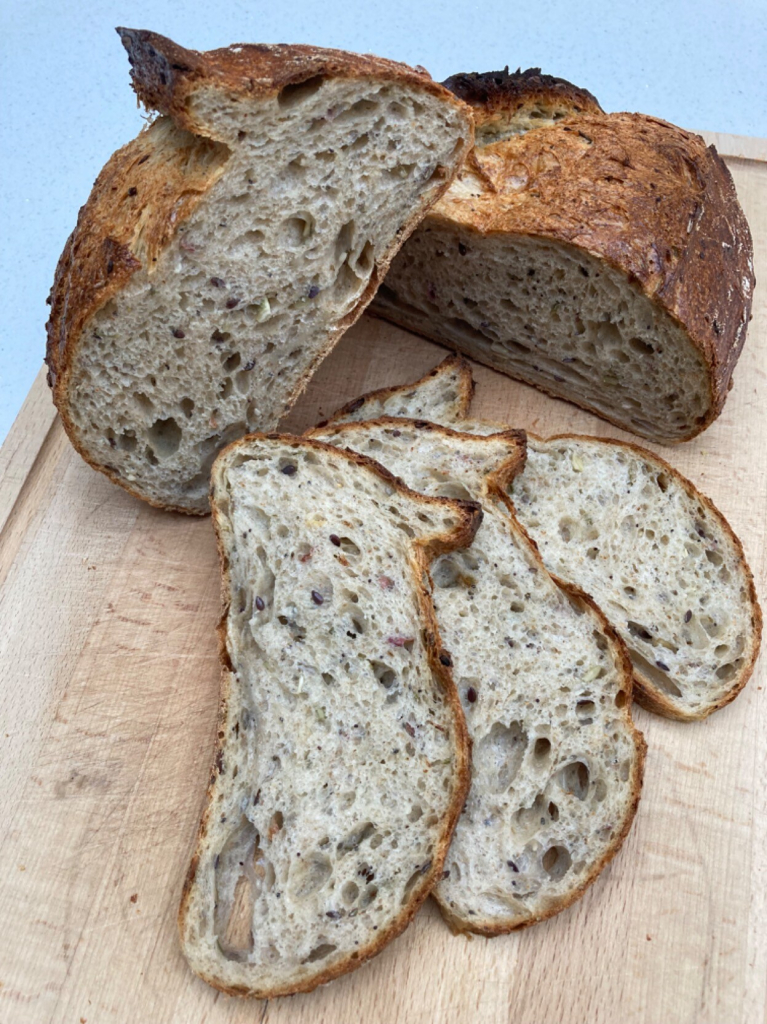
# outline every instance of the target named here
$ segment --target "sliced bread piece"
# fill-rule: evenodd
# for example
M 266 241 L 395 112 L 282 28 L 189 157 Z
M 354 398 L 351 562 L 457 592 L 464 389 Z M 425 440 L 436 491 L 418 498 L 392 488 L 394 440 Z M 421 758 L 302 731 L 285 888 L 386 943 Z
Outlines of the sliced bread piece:
M 637 700 L 652 711 L 681 720 L 701 719 L 732 701 L 750 678 L 759 651 L 762 619 L 752 575 L 740 543 L 724 516 L 693 484 L 662 459 L 638 446 L 618 441 L 565 435 L 544 440 L 530 437 L 526 469 L 511 484 L 510 492 L 518 517 L 537 544 L 549 570 L 592 595 L 627 646 L 634 668 Z
M 514 479 L 509 490 L 520 521 L 538 546 L 549 571 L 591 595 L 626 644 L 633 664 L 635 699 L 647 709 L 680 720 L 699 720 L 733 700 L 749 680 L 761 646 L 762 616 L 753 580 L 740 542 L 717 507 L 672 466 L 644 448 L 615 440 L 564 435 L 546 440 L 528 434 L 526 466 Z M 402 413 L 420 407 L 420 381 L 402 390 Z M 466 419 L 461 428 L 475 434 L 491 434 L 504 429 L 503 425 Z M 440 405 L 435 395 L 429 413 L 436 422 L 454 423 L 451 403 Z
M 603 112 L 591 94 L 534 72 L 456 76 L 445 83 L 472 106 L 477 124 L 477 144 L 462 173 L 396 258 L 370 310 L 560 398 L 565 398 L 630 431 L 664 444 L 681 442 L 703 431 L 721 412 L 750 319 L 754 281 L 751 235 L 728 169 L 715 150 L 698 136 L 650 116 Z
M 429 207 L 448 186 L 472 141 L 469 109 L 424 72 L 378 58 L 304 46 L 241 45 L 204 53 L 185 49 L 155 33 L 119 29 L 132 66 L 133 85 L 142 104 L 161 115 L 109 161 L 98 178 L 56 269 L 46 353 L 53 396 L 74 446 L 90 464 L 151 504 L 193 513 L 207 512 L 210 465 L 219 449 L 252 429 L 272 430 L 303 389 L 317 365 L 367 305 L 395 252 Z
M 222 562 L 224 613 L 221 625 L 222 701 L 215 764 L 179 916 L 183 950 L 194 972 L 223 991 L 267 998 L 310 989 L 362 964 L 402 931 L 441 873 L 453 826 L 465 799 L 469 777 L 469 755 L 465 721 L 440 640 L 427 587 L 429 561 L 442 552 L 469 544 L 482 517 L 477 504 L 417 496 L 371 460 L 302 438 L 251 436 L 230 447 L 214 464 L 211 500 Z
M 376 422 L 330 425 L 312 435 L 375 457 L 414 488 L 427 494 L 472 497 L 481 501 L 485 516 L 470 548 L 441 556 L 431 568 L 434 604 L 441 636 L 450 656 L 473 743 L 472 786 L 452 841 L 444 875 L 433 894 L 452 929 L 494 936 L 548 918 L 576 900 L 618 850 L 634 817 L 640 793 L 645 746 L 630 717 L 632 675 L 623 648 L 593 603 L 575 588 L 557 586 L 513 515 L 507 493 L 509 483 L 524 461 L 524 435 L 517 431 L 485 438 L 461 434 L 420 421 L 383 418 Z
M 469 364 L 462 356 L 455 354 L 448 357 L 422 378 L 414 383 L 380 389 L 366 394 L 342 407 L 318 427 L 336 423 L 372 420 L 385 415 L 430 420 L 449 426 L 458 423 L 468 415 L 474 388 L 474 383 Z M 432 409 L 439 415 L 437 419 L 431 415 Z

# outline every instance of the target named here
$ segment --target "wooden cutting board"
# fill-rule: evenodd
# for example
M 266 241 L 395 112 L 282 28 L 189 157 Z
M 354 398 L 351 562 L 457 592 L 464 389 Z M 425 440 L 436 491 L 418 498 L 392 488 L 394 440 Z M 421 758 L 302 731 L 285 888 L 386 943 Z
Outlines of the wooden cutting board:
M 493 940 L 454 938 L 428 903 L 408 931 L 366 967 L 312 994 L 268 1003 L 225 998 L 191 975 L 181 957 L 176 936 L 176 910 L 208 775 L 216 721 L 218 668 L 214 627 L 219 613 L 218 570 L 211 522 L 156 511 L 115 487 L 73 453 L 53 408 L 41 373 L 0 453 L 0 1022 L 81 1024 L 262 1022 L 299 1024 L 493 1022 L 576 1024 L 611 1022 L 750 1024 L 764 1020 L 767 995 L 767 699 L 764 658 L 737 702 L 703 723 L 683 725 L 635 712 L 649 746 L 644 794 L 636 822 L 621 853 L 579 903 L 543 925 Z M 757 288 L 753 322 L 724 414 L 701 438 L 664 454 L 716 501 L 742 539 L 763 600 L 767 575 L 767 286 L 767 142 L 719 136 L 755 237 Z M 326 362 L 285 425 L 300 430 L 364 390 L 414 379 L 444 357 L 442 349 L 376 320 L 363 318 Z M 586 413 L 478 366 L 475 412 L 544 434 L 570 430 L 605 435 L 619 432 Z

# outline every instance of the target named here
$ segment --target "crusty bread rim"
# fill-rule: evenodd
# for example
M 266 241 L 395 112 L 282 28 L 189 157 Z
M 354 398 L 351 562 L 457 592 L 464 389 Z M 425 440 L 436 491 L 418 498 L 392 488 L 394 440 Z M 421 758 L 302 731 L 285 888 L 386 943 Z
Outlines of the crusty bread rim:
M 396 395 L 421 387 L 436 377 L 449 374 L 454 371 L 458 373 L 459 402 L 459 415 L 467 417 L 475 389 L 475 384 L 469 363 L 463 355 L 455 351 L 414 383 L 385 387 L 368 392 L 338 409 L 329 417 L 317 424 L 315 428 L 306 432 L 307 436 L 323 427 L 338 425 L 338 421 L 348 415 L 359 411 L 365 404 L 375 401 L 383 402 Z
M 445 814 L 442 833 L 436 844 L 430 868 L 414 886 L 405 905 L 389 926 L 381 928 L 370 943 L 312 978 L 284 988 L 256 990 L 222 984 L 214 977 L 200 975 L 208 984 L 227 994 L 268 999 L 312 990 L 356 968 L 374 956 L 405 929 L 440 877 L 454 828 L 465 802 L 470 782 L 470 738 L 457 690 L 452 676 L 450 655 L 442 645 L 430 595 L 421 579 L 433 559 L 441 552 L 469 546 L 482 520 L 482 509 L 478 503 L 456 499 L 427 497 L 410 490 L 402 481 L 372 459 L 309 438 L 273 433 L 247 435 L 225 448 L 214 462 L 211 477 L 211 506 L 221 569 L 222 614 L 217 627 L 221 673 L 218 726 L 213 763 L 194 849 L 183 887 L 178 915 L 178 925 L 183 949 L 185 944 L 184 931 L 192 887 L 213 808 L 213 790 L 218 776 L 225 771 L 223 725 L 226 721 L 231 681 L 229 676 L 235 672 L 227 644 L 227 622 L 231 598 L 229 561 L 224 538 L 224 516 L 218 506 L 216 492 L 226 465 L 241 453 L 246 459 L 249 442 L 275 440 L 294 448 L 332 452 L 334 456 L 372 472 L 396 491 L 422 504 L 449 509 L 462 520 L 454 529 L 411 541 L 413 582 L 421 614 L 425 648 L 430 668 L 441 689 L 453 720 L 455 732 L 455 794 Z
M 547 569 L 536 544 L 518 518 L 508 490 L 515 476 L 523 470 L 526 459 L 526 452 L 521 459 L 517 453 L 486 478 L 486 493 L 489 498 L 497 498 L 502 502 L 508 516 L 509 532 L 513 539 L 515 527 L 527 542 L 541 572 L 550 577 L 572 602 L 584 605 L 593 612 L 613 652 L 621 679 L 620 688 L 626 695 L 621 711 L 634 743 L 636 757 L 632 769 L 630 802 L 620 830 L 603 855 L 577 887 L 541 912 L 522 922 L 512 925 L 474 918 L 466 921 L 453 913 L 439 898 L 438 889 L 431 893 L 453 934 L 470 933 L 493 937 L 525 928 L 554 916 L 579 899 L 621 848 L 635 817 L 641 794 L 647 745 L 643 735 L 634 723 L 631 714 L 634 678 L 631 662 L 625 645 L 592 597 L 576 585 L 562 580 Z M 463 432 L 429 422 L 398 417 L 381 417 L 374 420 L 329 424 L 334 431 L 345 434 L 374 426 L 387 426 L 395 428 L 404 424 L 413 428 L 473 442 L 504 436 L 519 446 L 528 435 L 522 430 L 505 428 L 492 435 L 480 435 Z M 316 433 L 328 433 L 316 427 Z
M 189 112 L 186 101 L 201 81 L 230 94 L 252 97 L 276 95 L 282 88 L 322 75 L 349 78 L 379 78 L 411 85 L 443 98 L 446 104 L 466 112 L 467 130 L 463 146 L 441 183 L 421 198 L 409 219 L 403 224 L 374 265 L 368 283 L 355 306 L 330 330 L 325 344 L 284 402 L 286 411 L 295 403 L 320 363 L 369 304 L 396 253 L 434 203 L 446 192 L 473 145 L 473 122 L 468 106 L 424 72 L 382 58 L 302 45 L 271 46 L 248 44 L 204 52 L 189 50 L 156 33 L 120 28 L 118 32 L 129 55 L 134 90 L 143 105 L 171 116 L 180 127 L 204 138 Z M 112 156 L 101 171 L 59 259 L 50 296 L 51 314 L 46 326 L 48 379 L 63 426 L 74 448 L 91 467 L 105 474 L 111 481 L 155 507 L 191 515 L 204 515 L 208 512 L 179 507 L 146 496 L 141 490 L 88 452 L 77 430 L 69 409 L 68 383 L 74 354 L 87 324 L 143 265 L 125 242 L 111 237 L 106 212 L 114 207 L 114 191 L 126 184 L 120 159 L 143 137 L 143 133 Z M 175 211 L 163 249 L 218 179 L 214 176 L 194 196 L 182 187 L 178 197 L 185 205 Z M 80 265 L 75 253 L 80 238 L 92 236 L 92 247 L 101 242 L 94 266 Z
M 534 440 L 546 444 L 562 440 L 594 442 L 616 448 L 626 449 L 657 465 L 659 469 L 673 477 L 689 497 L 699 502 L 719 523 L 724 533 L 732 542 L 744 574 L 751 606 L 751 622 L 753 629 L 753 644 L 750 656 L 732 686 L 721 698 L 697 712 L 684 712 L 668 697 L 660 692 L 636 667 L 632 665 L 636 688 L 635 700 L 645 709 L 660 715 L 680 721 L 700 721 L 733 701 L 745 686 L 751 676 L 759 654 L 762 634 L 763 618 L 752 572 L 746 560 L 742 545 L 726 518 L 711 499 L 698 490 L 692 482 L 660 456 L 637 444 L 616 439 L 569 433 L 555 434 L 546 439 L 529 431 L 528 436 Z

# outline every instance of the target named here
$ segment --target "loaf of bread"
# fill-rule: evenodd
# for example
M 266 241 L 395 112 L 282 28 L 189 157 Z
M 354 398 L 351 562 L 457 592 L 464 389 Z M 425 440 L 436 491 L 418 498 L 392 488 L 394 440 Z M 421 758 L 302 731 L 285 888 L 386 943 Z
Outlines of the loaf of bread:
M 528 435 L 527 462 L 508 490 L 520 521 L 538 546 L 549 571 L 587 592 L 597 603 L 627 647 L 633 666 L 636 700 L 651 711 L 680 720 L 699 720 L 733 700 L 750 678 L 761 644 L 762 616 L 752 576 L 741 545 L 724 516 L 704 494 L 666 462 L 643 448 L 619 441 L 563 435 L 546 440 Z M 403 414 L 422 405 L 419 382 L 400 388 L 393 406 Z M 461 429 L 484 435 L 504 429 L 502 425 L 465 419 Z M 433 394 L 428 413 L 437 422 L 442 422 L 438 395 Z M 445 403 L 445 423 L 455 423 L 453 404 Z
M 754 280 L 751 236 L 727 167 L 701 138 L 658 119 L 637 114 L 605 113 L 591 94 L 532 69 L 527 72 L 456 76 L 444 83 L 474 108 L 477 144 L 460 177 L 397 256 L 371 310 L 429 338 L 457 348 L 481 362 L 589 410 L 627 430 L 667 445 L 686 440 L 704 430 L 721 412 L 750 319 Z
M 222 563 L 224 614 L 220 629 L 222 695 L 217 750 L 206 805 L 180 909 L 181 944 L 192 969 L 212 985 L 231 993 L 270 997 L 308 990 L 362 964 L 402 930 L 440 876 L 452 829 L 465 799 L 469 777 L 467 730 L 424 582 L 432 558 L 471 542 L 482 515 L 477 504 L 417 496 L 370 460 L 304 439 L 255 435 L 228 448 L 212 469 L 212 506 Z
M 304 46 L 241 45 L 204 53 L 187 50 L 154 33 L 121 29 L 139 100 L 159 115 L 136 139 L 114 155 L 99 176 L 59 262 L 51 297 L 47 359 L 54 398 L 72 443 L 90 464 L 151 504 L 193 513 L 207 512 L 210 467 L 218 450 L 249 431 L 273 429 L 308 381 L 316 366 L 367 305 L 396 250 L 455 175 L 473 139 L 469 108 L 421 71 L 378 58 Z
M 486 437 L 461 434 L 424 422 L 384 417 L 375 422 L 330 425 L 312 433 L 315 438 L 374 457 L 420 493 L 480 499 L 485 516 L 470 548 L 442 555 L 430 569 L 439 632 L 450 655 L 473 746 L 471 790 L 451 843 L 443 877 L 433 894 L 452 929 L 494 936 L 548 918 L 576 900 L 620 847 L 634 817 L 641 786 L 645 742 L 630 721 L 631 671 L 625 653 L 601 614 L 576 588 L 557 586 L 511 512 L 507 489 L 524 461 L 524 434 L 513 432 Z

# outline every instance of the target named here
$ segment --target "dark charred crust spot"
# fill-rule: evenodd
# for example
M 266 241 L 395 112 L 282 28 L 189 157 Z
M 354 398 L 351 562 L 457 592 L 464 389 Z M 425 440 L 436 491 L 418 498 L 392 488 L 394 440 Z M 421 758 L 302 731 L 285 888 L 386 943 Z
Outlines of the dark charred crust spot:
M 460 99 L 473 106 L 516 109 L 525 102 L 536 97 L 564 102 L 576 112 L 603 112 L 596 98 L 589 92 L 564 79 L 542 74 L 541 68 L 531 68 L 510 73 L 507 65 L 504 71 L 460 73 L 447 78 L 442 84 Z

